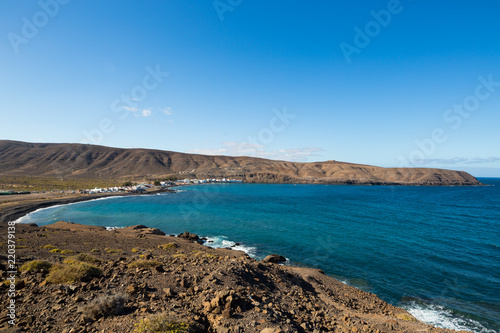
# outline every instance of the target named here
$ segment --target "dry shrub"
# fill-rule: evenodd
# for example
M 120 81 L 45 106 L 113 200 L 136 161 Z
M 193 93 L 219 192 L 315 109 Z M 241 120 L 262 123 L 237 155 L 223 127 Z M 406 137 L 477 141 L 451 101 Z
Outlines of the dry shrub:
M 124 306 L 128 298 L 126 294 L 120 293 L 121 294 L 103 296 L 98 298 L 91 303 L 82 307 L 79 311 L 85 315 L 92 318 L 97 319 L 101 317 L 105 317 L 117 315 L 121 314 L 124 310 Z
M 207 330 L 196 323 L 188 323 L 183 320 L 173 319 L 167 314 L 160 314 L 158 315 L 154 315 L 143 319 L 138 323 L 134 325 L 135 329 L 133 332 L 138 333 L 189 333 L 204 332 Z
M 70 283 L 74 283 L 80 281 L 86 282 L 91 280 L 92 278 L 100 276 L 102 272 L 100 268 L 83 262 L 74 262 L 76 263 L 66 264 L 60 265 L 60 264 L 52 266 L 46 279 L 48 283 L 59 284 Z
M 168 243 L 166 244 L 158 245 L 158 248 L 163 249 L 174 249 L 180 247 L 177 244 L 173 243 Z
M 21 272 L 30 271 L 35 271 L 48 270 L 51 268 L 52 264 L 46 261 L 42 260 L 33 260 L 22 265 L 20 269 Z
M 68 259 L 76 261 L 85 262 L 92 264 L 97 264 L 101 262 L 102 262 L 102 260 L 98 258 L 88 254 L 84 253 L 81 253 L 77 255 L 69 258 Z

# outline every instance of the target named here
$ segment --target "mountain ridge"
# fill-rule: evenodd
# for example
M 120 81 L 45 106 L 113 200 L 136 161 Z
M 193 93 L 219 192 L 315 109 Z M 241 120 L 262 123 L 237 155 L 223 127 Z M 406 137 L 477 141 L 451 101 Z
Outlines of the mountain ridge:
M 463 171 L 427 168 L 388 168 L 330 160 L 321 162 L 293 162 L 267 159 L 255 157 L 193 154 L 153 149 L 133 148 L 116 148 L 96 145 L 67 143 L 33 143 L 9 140 L 0 140 L 0 176 L 37 176 L 67 178 L 128 179 L 149 179 L 164 178 L 174 176 L 180 178 L 233 178 L 255 183 L 298 183 L 331 184 L 384 185 L 482 185 L 475 177 Z

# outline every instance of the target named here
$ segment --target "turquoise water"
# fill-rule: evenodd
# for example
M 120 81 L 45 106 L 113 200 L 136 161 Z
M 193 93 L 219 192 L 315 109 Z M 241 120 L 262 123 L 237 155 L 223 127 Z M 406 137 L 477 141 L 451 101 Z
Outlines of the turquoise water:
M 33 222 L 40 225 L 60 220 L 96 225 L 120 227 L 137 224 L 160 228 L 167 233 L 176 234 L 187 230 L 209 238 L 211 246 L 234 246 L 258 258 L 274 252 L 289 258 L 289 264 L 317 267 L 340 280 L 370 292 L 395 305 L 403 307 L 422 320 L 442 327 L 472 330 L 476 332 L 500 332 L 500 179 L 488 178 L 480 181 L 493 186 L 475 187 L 434 187 L 348 186 L 255 184 L 229 184 L 190 186 L 180 188 L 178 193 L 105 199 L 44 209 L 22 218 L 20 222 Z

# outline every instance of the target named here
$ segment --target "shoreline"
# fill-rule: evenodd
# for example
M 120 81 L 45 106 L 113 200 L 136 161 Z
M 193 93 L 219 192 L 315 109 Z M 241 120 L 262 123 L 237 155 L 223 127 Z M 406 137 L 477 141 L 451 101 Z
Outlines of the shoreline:
M 10 205 L 8 203 L 15 200 L 8 200 L 0 201 L 0 225 L 7 222 L 14 221 L 22 217 L 39 209 L 52 207 L 52 206 L 69 204 L 93 200 L 108 197 L 113 197 L 137 195 L 147 195 L 172 191 L 171 188 L 186 186 L 205 185 L 203 184 L 175 184 L 177 185 L 164 188 L 156 188 L 145 193 L 136 193 L 120 192 L 96 194 L 78 194 L 61 196 L 53 198 L 48 198 L 31 199 L 34 194 L 17 194 L 0 197 L 0 199 L 12 199 L 12 197 L 27 199 Z M 399 184 L 350 184 L 348 185 L 367 186 L 437 186 L 435 185 L 421 185 Z M 340 186 L 348 184 L 332 184 L 310 183 L 276 183 L 274 184 L 327 185 L 338 185 Z M 491 185 L 480 183 L 476 185 L 436 185 L 445 187 L 462 186 L 493 186 Z M 246 183 L 249 184 L 271 184 L 269 183 Z M 50 192 L 45 195 L 50 195 Z
M 35 196 L 34 194 L 18 194 L 2 198 L 3 199 L 12 199 L 10 200 L 6 200 L 0 204 L 0 225 L 4 224 L 8 222 L 15 221 L 22 217 L 40 209 L 47 208 L 59 205 L 63 205 L 93 200 L 110 197 L 120 197 L 138 195 L 149 195 L 167 192 L 172 192 L 171 187 L 165 188 L 155 188 L 152 190 L 145 193 L 135 193 L 119 192 L 95 194 L 79 194 L 60 196 L 56 196 L 53 198 L 40 197 L 40 195 Z
M 5 215 L 5 210 L 0 210 L 0 221 L 0 226 L 5 225 L 3 222 L 14 221 L 30 213 L 40 209 L 48 208 L 59 205 L 63 205 L 106 198 L 130 196 L 131 195 L 151 195 L 164 192 L 174 192 L 173 188 L 187 186 L 182 184 L 166 188 L 155 189 L 145 193 L 126 193 L 122 192 L 118 193 L 106 193 L 90 195 L 80 195 L 62 198 L 61 197 L 43 201 L 35 202 L 28 200 L 25 202 L 9 207 L 13 212 L 9 215 Z M 302 265 L 297 266 L 291 266 L 297 268 L 310 269 L 314 270 L 314 268 Z M 242 250 L 235 249 L 221 248 L 236 251 L 240 251 Z M 204 246 L 210 247 L 210 244 L 205 243 Z M 195 186 L 204 184 L 189 184 Z M 338 280 L 332 277 L 332 278 L 344 284 L 344 282 Z M 3 208 L 0 204 L 0 209 Z M 26 198 L 26 195 L 22 196 Z M 218 250 L 219 248 L 214 248 Z
M 457 333 L 453 330 L 437 328 L 417 320 L 406 311 L 383 301 L 375 295 L 345 284 L 313 268 L 278 265 L 277 261 L 252 259 L 242 251 L 207 247 L 196 242 L 197 235 L 186 233 L 173 237 L 165 235 L 161 230 L 139 225 L 108 231 L 103 227 L 64 222 L 58 222 L 41 227 L 31 224 L 16 224 L 17 233 L 23 237 L 16 251 L 19 266 L 31 260 L 45 261 L 56 268 L 81 266 L 77 254 L 99 269 L 98 275 L 69 284 L 51 280 L 51 269 L 24 271 L 15 278 L 19 296 L 15 299 L 19 326 L 34 331 L 79 331 L 85 327 L 84 331 L 124 332 L 139 322 L 160 314 L 171 320 L 179 320 L 200 329 L 192 332 L 254 332 L 258 333 L 311 332 L 399 332 L 412 333 L 418 331 L 437 333 Z M 120 308 L 107 313 L 95 304 L 111 297 L 119 297 L 123 300 Z M 0 240 L 4 241 L 7 233 L 1 232 Z M 0 297 L 3 301 L 8 293 L 2 292 Z M 4 223 L 0 229 L 7 231 Z M 51 307 L 50 315 L 45 311 Z

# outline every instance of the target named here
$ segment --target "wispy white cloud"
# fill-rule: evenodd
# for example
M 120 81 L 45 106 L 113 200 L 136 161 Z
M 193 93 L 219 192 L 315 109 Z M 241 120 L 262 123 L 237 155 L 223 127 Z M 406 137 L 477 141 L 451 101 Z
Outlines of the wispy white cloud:
M 160 108 L 156 108 L 150 107 L 141 109 L 141 108 L 134 107 L 128 106 L 123 106 L 123 109 L 127 110 L 133 113 L 137 116 L 148 117 L 152 115 L 154 110 L 157 110 L 167 115 L 172 115 L 173 113 L 171 107 Z M 168 122 L 171 123 L 174 121 L 170 119 Z
M 134 112 L 138 111 L 138 108 L 126 106 L 123 106 L 124 109 L 130 111 L 130 112 Z
M 323 151 L 323 149 L 317 148 L 304 148 L 284 149 L 269 151 L 265 150 L 265 145 L 253 144 L 245 142 L 241 143 L 235 142 L 224 142 L 220 148 L 198 149 L 194 149 L 188 152 L 193 153 L 211 155 L 247 156 L 264 158 L 278 160 L 282 160 L 298 162 L 307 162 L 310 158 L 319 156 L 319 152 Z
M 158 110 L 167 115 L 172 115 L 172 108 L 170 107 L 164 107 L 166 108 L 161 108 Z

